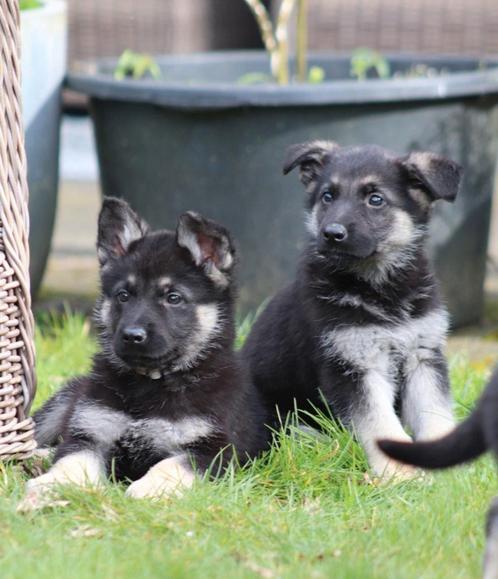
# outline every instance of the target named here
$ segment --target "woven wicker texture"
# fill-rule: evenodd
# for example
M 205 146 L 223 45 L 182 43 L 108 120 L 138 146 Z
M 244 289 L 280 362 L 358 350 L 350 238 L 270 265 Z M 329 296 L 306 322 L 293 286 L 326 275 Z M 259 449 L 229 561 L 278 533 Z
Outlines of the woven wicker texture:
M 27 190 L 26 166 L 23 131 L 20 107 L 21 94 L 20 88 L 19 29 L 18 0 L 0 0 L 0 209 L 0 458 L 22 458 L 30 455 L 36 445 L 33 436 L 33 421 L 27 415 L 35 390 L 33 328 L 30 298 L 29 269 Z

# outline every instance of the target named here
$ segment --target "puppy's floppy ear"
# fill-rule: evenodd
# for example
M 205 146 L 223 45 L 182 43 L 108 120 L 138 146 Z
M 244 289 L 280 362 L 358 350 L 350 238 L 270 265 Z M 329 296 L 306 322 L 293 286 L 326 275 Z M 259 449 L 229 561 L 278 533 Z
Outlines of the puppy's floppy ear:
M 314 141 L 293 145 L 288 148 L 284 162 L 283 171 L 285 176 L 298 165 L 300 169 L 300 180 L 306 186 L 318 175 L 325 162 L 333 151 L 339 147 L 337 144 L 331 141 Z
M 142 238 L 148 231 L 148 226 L 131 208 L 126 202 L 120 199 L 111 197 L 105 197 L 98 219 L 98 228 L 97 251 L 100 264 L 102 266 L 110 260 L 124 256 L 127 252 L 131 243 L 136 240 Z
M 178 245 L 188 250 L 194 262 L 198 266 L 203 267 L 206 273 L 214 282 L 222 287 L 228 286 L 229 280 L 227 276 L 233 267 L 235 262 L 235 248 L 229 232 L 222 226 L 208 219 L 193 211 L 189 211 L 180 216 L 177 228 L 177 241 Z
M 401 163 L 407 171 L 411 189 L 422 191 L 427 196 L 429 201 L 432 202 L 441 199 L 451 202 L 455 199 L 459 189 L 462 175 L 462 167 L 453 161 L 429 152 L 413 152 L 401 159 Z

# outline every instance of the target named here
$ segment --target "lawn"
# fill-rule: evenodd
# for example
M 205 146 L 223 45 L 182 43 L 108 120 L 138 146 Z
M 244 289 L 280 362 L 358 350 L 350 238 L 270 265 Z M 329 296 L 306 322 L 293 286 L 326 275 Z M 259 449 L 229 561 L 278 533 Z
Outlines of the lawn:
M 487 505 L 497 488 L 497 478 L 490 456 L 469 465 L 419 481 L 379 487 L 368 480 L 363 452 L 347 435 L 325 419 L 328 434 L 318 435 L 291 427 L 291 434 L 281 438 L 281 445 L 241 472 L 230 472 L 219 482 L 200 481 L 183 498 L 161 503 L 137 502 L 124 496 L 123 487 L 111 483 L 102 491 L 63 490 L 66 506 L 20 517 L 15 511 L 26 475 L 21 466 L 0 466 L 0 576 L 4 579 L 16 578 L 173 577 L 203 578 L 272 577 L 396 578 L 477 578 L 484 544 L 483 525 Z M 62 319 L 46 317 L 40 320 L 37 340 L 39 388 L 37 406 L 68 377 L 86 370 L 95 345 L 87 320 L 72 314 Z M 486 365 L 472 365 L 460 359 L 451 359 L 451 377 L 460 418 L 469 411 L 490 373 Z

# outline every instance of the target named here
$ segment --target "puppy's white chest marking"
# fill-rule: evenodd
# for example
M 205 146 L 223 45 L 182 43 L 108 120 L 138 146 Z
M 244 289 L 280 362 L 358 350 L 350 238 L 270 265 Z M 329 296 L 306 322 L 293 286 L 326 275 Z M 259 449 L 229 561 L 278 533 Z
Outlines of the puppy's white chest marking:
M 84 402 L 77 405 L 70 422 L 70 430 L 75 434 L 82 434 L 88 436 L 98 444 L 106 446 L 110 445 L 120 438 L 130 424 L 132 420 L 126 413 L 114 410 L 92 402 Z
M 448 326 L 447 313 L 443 310 L 436 310 L 419 318 L 415 318 L 398 324 L 381 325 L 371 324 L 360 326 L 340 326 L 322 335 L 322 349 L 327 358 L 338 358 L 350 363 L 360 370 L 367 372 L 376 371 L 387 376 L 395 358 L 409 368 L 417 366 L 422 360 L 432 357 L 434 349 L 441 348 L 444 344 Z
M 70 426 L 72 432 L 76 434 L 83 434 L 89 437 L 100 446 L 107 447 L 111 446 L 124 436 L 130 441 L 147 438 L 153 446 L 164 451 L 177 449 L 194 442 L 198 439 L 206 437 L 214 430 L 213 423 L 205 418 L 197 416 L 187 417 L 174 421 L 161 418 L 134 419 L 124 412 L 113 410 L 91 402 L 87 402 L 77 406 L 73 415 Z
M 158 451 L 171 451 L 179 449 L 211 434 L 214 429 L 211 422 L 201 417 L 190 417 L 175 421 L 170 421 L 158 418 L 153 418 L 134 421 L 130 424 L 126 432 L 131 442 L 135 439 L 140 440 L 148 440 Z

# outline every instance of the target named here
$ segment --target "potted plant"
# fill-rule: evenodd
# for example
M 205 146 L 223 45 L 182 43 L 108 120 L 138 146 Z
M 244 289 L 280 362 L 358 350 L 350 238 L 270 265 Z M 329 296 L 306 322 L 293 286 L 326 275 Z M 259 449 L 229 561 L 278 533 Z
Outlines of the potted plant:
M 22 98 L 30 198 L 29 205 L 31 220 L 30 226 L 31 270 L 32 293 L 35 293 L 41 281 L 49 252 L 55 216 L 58 184 L 59 141 L 61 111 L 61 88 L 66 68 L 66 3 L 62 0 L 21 0 L 21 40 Z
M 376 143 L 400 152 L 418 149 L 444 154 L 462 164 L 466 172 L 463 187 L 455 206 L 439 207 L 432 224 L 430 247 L 456 326 L 477 320 L 482 310 L 485 262 L 497 144 L 498 61 L 462 57 L 387 55 L 385 59 L 362 52 L 353 63 L 356 76 L 351 76 L 351 55 L 317 54 L 305 55 L 306 34 L 305 1 L 299 2 L 298 58 L 289 57 L 287 33 L 292 0 L 283 0 L 275 26 L 260 1 L 246 0 L 258 18 L 268 52 L 219 52 L 182 56 L 157 56 L 160 77 L 114 79 L 115 60 L 100 60 L 91 73 L 70 73 L 69 86 L 90 96 L 104 194 L 125 196 L 154 226 L 172 226 L 178 214 L 192 207 L 222 222 L 232 229 L 240 242 L 243 264 L 241 275 L 241 301 L 244 309 L 254 308 L 286 281 L 293 272 L 304 235 L 302 210 L 303 194 L 297 179 L 283 178 L 281 169 L 284 152 L 289 144 L 317 138 L 335 140 L 341 144 Z M 372 69 L 379 73 L 370 78 Z

